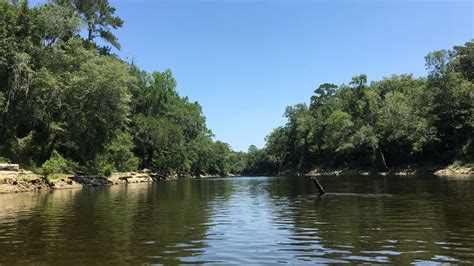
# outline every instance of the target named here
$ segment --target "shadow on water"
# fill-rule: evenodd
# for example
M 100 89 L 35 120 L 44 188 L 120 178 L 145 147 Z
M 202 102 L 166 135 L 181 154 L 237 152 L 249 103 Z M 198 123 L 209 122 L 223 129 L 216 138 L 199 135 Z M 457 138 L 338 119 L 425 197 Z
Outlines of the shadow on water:
M 218 263 L 252 264 L 269 263 L 394 263 L 399 264 L 431 262 L 473 263 L 474 256 L 474 179 L 422 177 L 387 177 L 340 176 L 318 178 L 328 193 L 319 196 L 309 178 L 297 177 L 251 177 L 198 180 L 184 180 L 125 186 L 56 191 L 51 193 L 0 194 L 0 264 L 52 263 L 57 264 L 76 263 L 139 264 Z

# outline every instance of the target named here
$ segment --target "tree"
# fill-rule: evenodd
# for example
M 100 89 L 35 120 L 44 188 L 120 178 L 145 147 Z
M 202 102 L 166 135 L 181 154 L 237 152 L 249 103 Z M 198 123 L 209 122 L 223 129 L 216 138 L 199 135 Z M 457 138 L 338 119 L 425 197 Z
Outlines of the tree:
M 177 83 L 170 71 L 148 73 L 126 63 L 110 53 L 102 53 L 94 42 L 96 37 L 101 37 L 119 49 L 116 37 L 110 32 L 123 24 L 122 20 L 114 15 L 115 9 L 105 0 L 57 0 L 32 9 L 26 1 L 0 1 L 0 157 L 4 160 L 20 162 L 23 167 L 34 169 L 42 165 L 48 167 L 57 162 L 66 162 L 71 169 L 95 173 L 132 170 L 138 168 L 149 168 L 165 175 L 180 175 L 210 173 L 221 174 L 243 170 L 245 155 L 232 151 L 228 144 L 213 140 L 211 131 L 206 127 L 206 120 L 199 104 L 179 95 L 176 90 Z M 83 39 L 78 36 L 82 20 L 87 29 L 87 38 Z
M 99 167 L 103 169 L 108 166 L 112 167 L 112 170 L 123 172 L 126 171 L 133 171 L 137 169 L 139 164 L 138 159 L 133 153 L 132 151 L 134 147 L 132 136 L 128 132 L 120 131 L 114 134 L 114 138 L 106 145 L 104 152 L 100 156 L 99 160 L 99 164 L 103 164 Z
M 38 25 L 40 28 L 43 40 L 46 46 L 49 47 L 54 44 L 59 40 L 67 41 L 70 38 L 74 36 L 78 33 L 81 26 L 81 19 L 76 13 L 72 7 L 68 5 L 61 5 L 54 3 L 49 3 L 44 5 L 39 8 L 38 19 Z
M 87 35 L 86 41 L 91 44 L 95 38 L 100 37 L 119 50 L 121 45 L 118 42 L 117 38 L 112 32 L 113 29 L 117 29 L 123 26 L 123 20 L 117 16 L 114 15 L 116 9 L 109 4 L 108 0 L 55 0 L 55 2 L 61 5 L 68 5 L 73 7 L 77 11 L 86 27 Z
M 247 171 L 256 172 L 274 168 L 279 173 L 289 170 L 301 172 L 316 167 L 332 167 L 349 166 L 387 170 L 391 167 L 415 163 L 424 163 L 447 164 L 456 160 L 469 163 L 474 157 L 474 91 L 473 78 L 474 46 L 471 41 L 462 46 L 455 46 L 452 51 L 437 51 L 427 54 L 426 61 L 428 77 L 414 79 L 411 75 L 393 75 L 380 81 L 369 83 L 366 75 L 355 76 L 349 83 L 338 86 L 328 83 L 321 84 L 314 92 L 308 109 L 303 103 L 290 107 L 285 110 L 286 124 L 274 130 L 266 139 L 265 149 L 253 149 L 248 151 L 249 163 Z M 262 165 L 272 165 L 265 169 Z
M 93 161 L 98 153 L 102 152 L 106 143 L 111 140 L 114 135 L 115 130 L 125 127 L 128 122 L 130 97 L 129 88 L 130 84 L 134 83 L 134 79 L 129 74 L 128 69 L 115 58 L 107 57 L 96 57 L 82 64 L 74 77 L 72 77 L 70 85 L 66 90 L 67 115 L 65 118 L 67 135 L 70 140 L 72 149 L 76 155 L 76 160 L 82 163 L 87 163 Z
M 283 170 L 284 164 L 286 161 L 286 157 L 289 153 L 288 148 L 289 148 L 288 141 L 288 136 L 285 128 L 280 127 L 273 130 L 273 132 L 269 134 L 266 138 L 266 144 L 265 151 L 268 155 L 271 162 L 277 165 L 278 173 L 280 175 Z M 249 148 L 249 153 L 253 151 L 255 152 L 255 148 L 253 147 Z
M 436 140 L 436 130 L 430 125 L 430 121 L 426 108 L 430 100 L 424 92 L 426 84 L 424 80 L 420 79 L 413 79 L 411 75 L 403 75 L 399 76 L 393 76 L 373 84 L 374 90 L 377 91 L 383 100 L 382 104 L 377 114 L 377 122 L 376 127 L 383 143 L 389 161 L 395 164 L 409 161 L 419 155 L 423 155 L 424 150 L 428 144 Z
M 324 137 L 324 141 L 325 145 L 322 147 L 327 151 L 327 155 L 331 153 L 339 157 L 343 156 L 347 153 L 351 152 L 354 148 L 354 144 L 352 143 L 350 139 L 354 132 L 354 123 L 350 114 L 341 110 L 335 110 L 325 121 L 325 125 L 326 129 Z
M 472 83 L 465 79 L 463 73 L 456 71 L 456 62 L 459 66 L 459 61 L 453 61 L 449 52 L 445 50 L 429 53 L 426 57 L 426 65 L 429 72 L 428 81 L 429 92 L 433 100 L 430 111 L 434 119 L 432 122 L 437 129 L 437 136 L 440 142 L 437 149 L 447 156 L 441 159 L 448 160 L 454 157 L 462 159 L 463 154 L 461 148 L 468 141 L 469 137 L 465 137 L 473 134 L 472 127 L 470 123 L 470 119 L 472 115 L 472 107 L 473 103 L 471 98 L 473 90 Z

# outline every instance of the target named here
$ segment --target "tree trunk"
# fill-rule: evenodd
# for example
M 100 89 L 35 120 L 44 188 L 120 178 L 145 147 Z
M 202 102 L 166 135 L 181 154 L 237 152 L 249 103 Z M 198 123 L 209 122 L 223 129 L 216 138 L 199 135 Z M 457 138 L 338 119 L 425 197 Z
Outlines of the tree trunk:
M 278 176 L 282 175 L 281 174 L 282 167 L 283 163 L 283 160 L 279 160 L 278 165 Z
M 303 169 L 305 160 L 305 155 L 307 147 L 307 139 L 305 136 L 304 140 L 303 149 L 302 147 L 301 152 L 300 159 L 298 165 L 298 170 L 300 173 Z
M 377 159 L 378 157 L 379 165 L 383 168 L 380 170 L 387 171 L 388 169 L 388 168 L 385 157 L 383 150 L 383 147 L 381 143 L 379 143 L 376 149 L 377 154 L 376 155 Z
M 87 37 L 88 42 L 92 42 L 94 37 L 93 34 L 93 25 L 89 23 L 88 28 L 88 39 Z
M 150 146 L 148 149 L 147 147 L 146 158 L 145 160 L 144 158 L 143 167 L 148 169 L 151 170 L 152 170 L 151 168 L 151 164 L 153 157 L 153 150 Z
M 462 154 L 463 153 L 459 152 L 459 138 L 457 129 L 454 127 L 453 131 L 454 135 L 454 145 L 455 153 L 454 158 L 462 160 Z

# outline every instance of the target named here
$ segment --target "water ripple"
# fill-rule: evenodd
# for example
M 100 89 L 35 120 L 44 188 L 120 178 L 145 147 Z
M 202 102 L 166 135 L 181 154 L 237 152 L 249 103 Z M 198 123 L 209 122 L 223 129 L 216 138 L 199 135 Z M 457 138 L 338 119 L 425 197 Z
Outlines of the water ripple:
M 99 262 L 105 264 L 243 264 L 386 263 L 393 264 L 426 263 L 474 263 L 474 180 L 463 180 L 462 186 L 455 180 L 419 178 L 408 179 L 367 177 L 329 177 L 320 179 L 329 193 L 321 197 L 315 194 L 310 180 L 298 177 L 246 177 L 233 179 L 183 180 L 132 186 L 119 186 L 38 194 L 0 195 L 0 237 L 0 264 L 93 264 Z

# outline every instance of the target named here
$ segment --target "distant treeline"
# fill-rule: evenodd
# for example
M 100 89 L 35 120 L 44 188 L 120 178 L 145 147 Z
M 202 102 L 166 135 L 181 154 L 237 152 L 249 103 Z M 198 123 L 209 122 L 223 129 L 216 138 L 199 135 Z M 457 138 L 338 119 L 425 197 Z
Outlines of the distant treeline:
M 123 21 L 115 15 L 115 8 L 109 5 L 108 0 L 54 0 L 38 7 L 30 7 L 26 1 L 0 0 L 0 160 L 20 163 L 22 167 L 41 172 L 46 176 L 58 172 L 78 172 L 109 174 L 113 171 L 127 171 L 147 168 L 164 175 L 215 174 L 241 173 L 245 166 L 245 154 L 232 151 L 227 143 L 212 140 L 212 133 L 206 126 L 200 105 L 178 95 L 176 91 L 176 82 L 170 71 L 148 73 L 112 54 L 109 46 L 102 46 L 95 42 L 99 39 L 119 50 L 120 44 L 112 31 L 123 26 Z
M 247 172 L 259 173 L 303 172 L 316 168 L 332 169 L 337 168 L 362 168 L 383 171 L 398 167 L 418 165 L 454 165 L 472 164 L 474 160 L 474 42 L 470 41 L 463 46 L 455 46 L 451 51 L 444 50 L 432 52 L 425 57 L 428 77 L 415 78 L 411 75 L 394 75 L 379 81 L 368 83 L 366 75 L 355 76 L 348 84 L 337 85 L 326 83 L 319 86 L 311 97 L 309 106 L 303 104 L 287 107 L 285 114 L 288 123 L 272 131 L 266 138 L 266 146 L 261 150 L 253 146 L 249 147 Z

